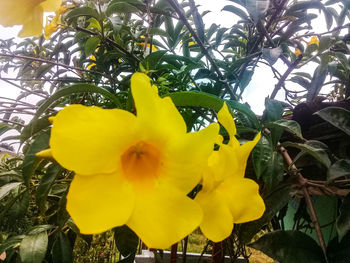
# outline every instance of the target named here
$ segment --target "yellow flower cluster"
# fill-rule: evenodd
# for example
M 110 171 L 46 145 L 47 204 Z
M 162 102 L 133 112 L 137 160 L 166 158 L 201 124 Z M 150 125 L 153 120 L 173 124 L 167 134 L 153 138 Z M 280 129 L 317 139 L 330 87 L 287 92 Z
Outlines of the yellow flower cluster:
M 253 180 L 243 178 L 248 156 L 260 137 L 260 133 L 254 140 L 241 145 L 235 137 L 236 129 L 233 119 L 226 105 L 218 112 L 218 119 L 230 135 L 230 142 L 223 145 L 218 123 L 213 123 L 203 130 L 189 133 L 182 117 L 169 97 L 159 98 L 157 87 L 151 85 L 150 79 L 144 73 L 134 73 L 131 79 L 131 91 L 135 103 L 136 115 L 122 109 L 104 109 L 79 105 L 72 105 L 65 108 L 54 117 L 50 141 L 50 149 L 38 154 L 39 158 L 50 155 L 62 166 L 75 172 L 67 197 L 67 210 L 82 233 L 86 234 L 101 233 L 116 226 L 127 225 L 139 236 L 148 247 L 164 249 L 179 241 L 199 226 L 207 237 L 214 241 L 222 240 L 230 235 L 234 224 L 250 221 L 261 217 L 265 209 L 264 203 L 258 192 L 258 186 Z M 200 183 L 203 188 L 193 200 L 187 196 Z M 219 150 L 214 151 L 214 144 L 219 144 Z

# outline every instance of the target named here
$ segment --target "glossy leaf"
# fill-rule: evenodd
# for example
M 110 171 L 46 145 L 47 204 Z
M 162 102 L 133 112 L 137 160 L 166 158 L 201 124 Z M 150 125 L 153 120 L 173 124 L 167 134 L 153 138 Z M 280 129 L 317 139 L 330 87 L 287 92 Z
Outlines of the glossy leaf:
M 59 231 L 56 235 L 56 236 L 52 249 L 52 255 L 53 263 L 73 263 L 73 252 L 68 239 L 66 235 L 61 231 Z
M 65 96 L 71 95 L 74 94 L 87 92 L 88 93 L 96 93 L 100 94 L 109 99 L 118 106 L 122 106 L 117 96 L 108 91 L 107 89 L 89 84 L 75 84 L 68 87 L 59 90 L 48 98 L 38 109 L 35 116 L 36 118 L 38 117 L 43 113 L 54 103 L 58 100 Z
M 269 165 L 267 165 L 267 168 L 262 175 L 262 177 L 265 183 L 268 190 L 270 190 L 277 186 L 283 179 L 284 168 L 283 163 L 283 158 L 281 154 L 279 152 L 273 151 L 269 160 Z
M 20 247 L 19 252 L 21 260 L 24 263 L 35 263 L 42 262 L 45 256 L 47 248 L 48 242 L 48 237 L 46 231 L 45 231 L 38 234 L 30 235 L 25 236 L 22 241 Z
M 348 194 L 344 199 L 342 204 L 340 208 L 340 214 L 338 218 L 337 217 L 336 226 L 337 230 L 339 239 L 339 243 L 343 238 L 346 235 L 350 229 L 350 194 Z
M 96 37 L 92 37 L 88 39 L 85 44 L 84 51 L 84 52 L 86 56 L 90 56 L 93 52 L 94 53 L 97 47 L 100 43 L 101 42 L 100 38 Z
M 39 164 L 40 160 L 36 158 L 36 153 L 49 148 L 49 135 L 48 133 L 44 133 L 40 135 L 39 135 L 30 146 L 27 151 L 24 158 L 22 166 L 23 174 L 23 178 L 26 184 L 29 185 L 29 181 L 32 175 Z
M 252 158 L 254 170 L 256 175 L 259 180 L 262 175 L 265 170 L 266 170 L 268 165 L 270 165 L 270 161 L 273 152 L 272 145 L 271 141 L 263 133 L 260 140 L 254 148 L 252 152 Z
M 14 182 L 12 183 L 8 183 L 0 187 L 0 200 L 6 196 L 14 189 L 18 187 L 23 183 L 21 182 Z
M 350 178 L 350 160 L 349 160 L 342 159 L 337 161 L 333 164 L 331 166 L 329 169 L 327 178 L 328 178 L 329 181 L 344 177 L 346 178 Z
M 321 110 L 315 113 L 323 119 L 345 132 L 346 134 L 350 135 L 350 111 L 347 110 L 342 108 L 336 107 L 328 107 L 326 108 Z
M 323 257 L 323 253 L 321 247 L 310 236 L 299 231 L 289 230 L 291 231 L 285 231 L 279 230 L 266 234 L 260 238 L 255 242 L 248 245 L 261 251 L 272 258 L 280 262 L 297 263 L 320 263 L 325 262 Z
M 330 167 L 331 163 L 327 153 L 326 150 L 325 145 L 317 141 L 309 141 L 303 144 L 301 143 L 286 142 L 282 143 L 282 146 L 287 147 L 292 147 L 297 148 L 306 153 L 312 156 L 320 162 L 326 167 Z
M 265 112 L 264 110 L 265 119 L 269 122 L 271 122 L 276 121 L 281 119 L 283 113 L 284 105 L 283 103 L 279 101 L 266 98 L 265 101 Z
M 47 196 L 57 176 L 62 170 L 61 166 L 55 163 L 52 163 L 47 169 L 41 180 L 36 192 L 36 202 L 43 213 L 44 211 Z
M 134 254 L 135 255 L 139 241 L 138 237 L 130 228 L 125 225 L 124 226 L 113 228 L 114 233 L 114 237 L 117 249 L 121 254 L 122 256 L 126 257 L 132 254 Z
M 301 128 L 300 126 L 296 121 L 290 120 L 281 119 L 276 121 L 267 123 L 265 125 L 267 128 L 276 127 L 284 128 L 285 129 L 301 138 L 304 138 L 302 137 Z

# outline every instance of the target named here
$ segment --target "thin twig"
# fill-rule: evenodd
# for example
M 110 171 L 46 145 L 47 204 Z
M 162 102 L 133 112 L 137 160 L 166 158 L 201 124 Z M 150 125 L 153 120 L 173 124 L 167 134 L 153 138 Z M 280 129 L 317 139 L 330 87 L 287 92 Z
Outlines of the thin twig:
M 170 5 L 171 5 L 178 15 L 180 19 L 186 26 L 190 32 L 192 36 L 199 46 L 201 50 L 205 56 L 209 61 L 210 62 L 219 78 L 220 82 L 224 83 L 226 92 L 230 95 L 231 99 L 235 99 L 235 95 L 230 86 L 225 80 L 223 75 L 216 63 L 209 53 L 207 49 L 205 48 L 203 43 L 186 18 L 183 12 L 180 8 L 176 0 L 167 0 Z

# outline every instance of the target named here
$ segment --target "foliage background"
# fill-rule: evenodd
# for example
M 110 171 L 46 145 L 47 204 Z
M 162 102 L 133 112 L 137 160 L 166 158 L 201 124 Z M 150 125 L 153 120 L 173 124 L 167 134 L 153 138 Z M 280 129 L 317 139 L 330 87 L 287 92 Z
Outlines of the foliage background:
M 75 5 L 62 16 L 62 24 L 50 38 L 28 38 L 16 43 L 11 39 L 1 39 L 0 46 L 1 80 L 21 89 L 21 95 L 13 101 L 2 94 L 0 98 L 2 146 L 11 149 L 9 142 L 20 142 L 23 154 L 2 157 L 0 176 L 0 252 L 6 251 L 6 262 L 72 262 L 79 259 L 83 244 L 97 246 L 112 238 L 110 253 L 118 251 L 128 261 L 133 259 L 138 247 L 138 238 L 126 227 L 116 228 L 111 232 L 98 237 L 81 235 L 65 210 L 65 196 L 73 175 L 54 162 L 36 158 L 34 154 L 48 147 L 50 128 L 49 118 L 65 105 L 75 103 L 111 108 L 133 109 L 129 80 L 132 72 L 141 71 L 147 73 L 159 88 L 161 96 L 170 96 L 184 117 L 189 131 L 198 130 L 216 119 L 216 114 L 225 100 L 234 115 L 238 130 L 238 138 L 242 140 L 251 139 L 259 130 L 264 134 L 249 160 L 246 176 L 255 180 L 260 184 L 267 209 L 262 219 L 236 226 L 231 236 L 220 245 L 233 262 L 239 255 L 249 259 L 245 246 L 255 247 L 280 262 L 346 262 L 350 249 L 349 221 L 350 127 L 349 97 L 350 93 L 349 34 L 350 7 L 348 0 L 310 1 L 280 0 L 230 0 L 223 10 L 239 21 L 227 29 L 214 24 L 204 27 L 205 13 L 199 13 L 194 0 L 183 1 L 179 4 L 173 0 L 114 0 L 102 1 L 65 2 L 66 6 Z M 242 104 L 241 97 L 260 63 L 269 66 L 277 82 L 271 94 L 265 101 L 265 110 L 263 116 L 257 116 L 247 104 Z M 315 33 L 310 22 L 316 19 L 325 19 L 328 31 Z M 33 105 L 25 99 L 35 95 L 39 102 Z M 278 91 L 285 95 L 284 101 L 274 100 Z M 19 136 L 5 136 L 9 130 L 18 130 Z M 31 116 L 31 122 L 25 125 L 20 116 Z M 16 78 L 9 78 L 7 72 L 16 72 Z M 314 71 L 309 73 L 309 65 L 313 65 Z

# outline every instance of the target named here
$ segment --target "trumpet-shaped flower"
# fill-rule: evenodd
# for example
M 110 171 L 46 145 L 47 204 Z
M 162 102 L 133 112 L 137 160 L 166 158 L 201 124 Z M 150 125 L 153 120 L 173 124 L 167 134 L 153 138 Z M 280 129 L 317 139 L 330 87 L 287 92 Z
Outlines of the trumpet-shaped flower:
M 44 36 L 46 40 L 49 40 L 52 34 L 62 27 L 61 15 L 67 12 L 69 9 L 74 7 L 74 5 L 71 5 L 67 6 L 61 6 L 58 11 L 57 10 L 55 16 L 51 17 L 51 18 L 50 22 L 47 16 L 46 23 L 44 29 Z
M 202 219 L 202 211 L 199 205 L 186 195 L 199 183 L 207 159 L 211 153 L 219 130 L 218 124 L 212 124 L 199 132 L 187 133 L 184 120 L 169 97 L 159 98 L 156 86 L 151 86 L 149 78 L 145 74 L 135 73 L 131 79 L 131 89 L 137 114 L 118 109 L 104 109 L 79 105 L 72 105 L 65 108 L 54 117 L 50 141 L 51 154 L 62 166 L 75 172 L 67 197 L 67 210 L 83 234 L 100 233 L 116 226 L 126 224 L 140 237 L 147 246 L 154 248 L 166 248 L 182 239 L 197 227 Z
M 19 34 L 20 37 L 36 36 L 40 36 L 42 34 L 43 24 L 43 12 L 54 12 L 60 8 L 62 0 L 0 0 L 0 24 L 6 27 L 10 26 L 19 25 L 23 25 L 22 29 Z
M 230 138 L 228 144 L 223 144 L 219 142 L 220 147 L 218 151 L 213 151 L 208 161 L 208 167 L 204 172 L 202 184 L 203 188 L 197 195 L 195 199 L 202 208 L 204 215 L 200 227 L 205 236 L 215 242 L 218 242 L 228 237 L 232 233 L 234 223 L 241 223 L 254 220 L 261 217 L 265 209 L 264 201 L 259 194 L 259 185 L 252 180 L 244 178 L 245 171 L 247 160 L 251 151 L 260 139 L 260 134 L 257 135 L 254 140 L 244 143 L 242 146 L 235 137 L 236 131 L 235 123 L 225 103 L 223 107 L 218 114 L 218 120 L 225 128 L 229 134 Z

